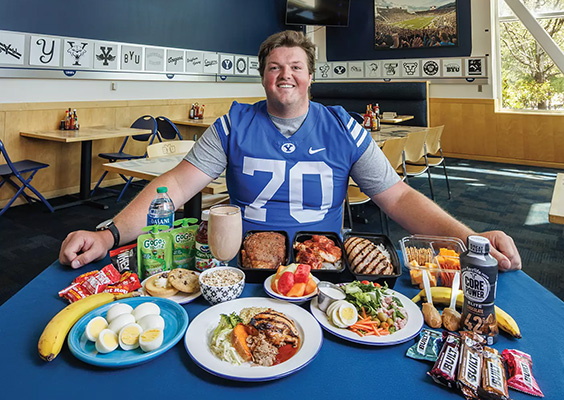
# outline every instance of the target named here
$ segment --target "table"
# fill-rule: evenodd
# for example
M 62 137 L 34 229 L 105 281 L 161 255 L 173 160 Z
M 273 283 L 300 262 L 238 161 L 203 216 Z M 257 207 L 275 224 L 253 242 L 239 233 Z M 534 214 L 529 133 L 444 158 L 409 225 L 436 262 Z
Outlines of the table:
M 139 159 L 103 164 L 104 169 L 110 172 L 114 172 L 147 180 L 151 180 L 163 174 L 178 165 L 184 157 L 184 155 L 173 155 L 167 156 Z M 191 217 L 200 219 L 201 215 L 201 194 L 219 194 L 227 191 L 226 179 L 222 176 L 217 179 L 209 183 L 204 189 L 185 204 L 184 209 L 184 217 Z
M 37 139 L 67 143 L 81 142 L 81 148 L 80 188 L 77 201 L 54 207 L 57 209 L 69 207 L 81 204 L 95 204 L 90 201 L 91 183 L 92 145 L 92 140 L 98 140 L 124 137 L 141 134 L 151 134 L 151 130 L 146 129 L 128 128 L 91 127 L 87 127 L 76 130 L 24 131 L 20 132 L 21 136 Z
M 381 123 L 384 124 L 395 124 L 407 121 L 415 118 L 414 117 L 413 115 L 398 115 L 394 118 L 381 118 Z
M 556 179 L 552 197 L 551 204 L 549 211 L 549 222 L 557 224 L 564 224 L 564 173 L 558 173 Z
M 182 341 L 162 355 L 145 364 L 123 369 L 106 369 L 85 364 L 74 357 L 65 343 L 62 351 L 54 361 L 47 363 L 38 358 L 37 342 L 45 326 L 52 317 L 66 305 L 65 301 L 57 297 L 57 292 L 68 285 L 78 274 L 94 269 L 99 269 L 110 262 L 108 256 L 102 261 L 88 265 L 78 271 L 55 262 L 0 307 L 0 331 L 3 359 L 0 368 L 4 398 L 39 399 L 65 398 L 74 393 L 82 400 L 123 393 L 142 393 L 148 399 L 173 398 L 250 399 L 286 400 L 294 396 L 311 399 L 373 399 L 377 397 L 392 399 L 462 399 L 460 395 L 434 383 L 426 374 L 432 364 L 407 358 L 404 354 L 414 341 L 388 347 L 370 347 L 349 343 L 324 331 L 324 341 L 320 352 L 314 360 L 302 370 L 279 380 L 261 383 L 234 382 L 215 377 L 199 368 L 188 355 Z M 499 274 L 496 304 L 511 314 L 519 322 L 523 338 L 519 340 L 510 338 L 503 333 L 494 347 L 500 350 L 507 348 L 520 349 L 531 354 L 534 362 L 533 373 L 548 400 L 559 398 L 564 391 L 564 382 L 561 378 L 564 361 L 564 350 L 561 333 L 564 328 L 564 303 L 533 280 L 522 271 Z M 410 285 L 409 275 L 405 269 L 396 284 L 395 289 L 411 298 L 420 290 Z M 183 306 L 192 320 L 209 305 L 201 296 L 193 302 Z M 246 284 L 242 297 L 258 296 L 267 297 L 261 284 Z M 511 390 L 510 395 L 513 400 L 531 400 L 533 397 Z
M 407 136 L 410 132 L 415 132 L 430 129 L 427 127 L 405 126 L 381 125 L 381 131 L 370 131 L 371 135 L 374 141 L 381 147 L 387 139 L 403 137 Z
M 217 119 L 217 117 L 206 117 L 202 119 L 173 119 L 171 120 L 174 124 L 179 125 L 206 128 L 213 124 Z

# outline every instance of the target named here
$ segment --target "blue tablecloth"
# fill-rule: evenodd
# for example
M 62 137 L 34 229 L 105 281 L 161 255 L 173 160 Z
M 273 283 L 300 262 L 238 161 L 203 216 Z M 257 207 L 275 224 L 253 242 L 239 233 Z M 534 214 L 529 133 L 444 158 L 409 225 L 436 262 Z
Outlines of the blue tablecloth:
M 78 274 L 90 269 L 99 269 L 110 262 L 106 259 L 77 271 L 54 263 L 19 292 L 0 307 L 0 337 L 1 349 L 0 378 L 3 398 L 40 399 L 64 398 L 95 399 L 140 394 L 145 398 L 216 398 L 232 399 L 236 398 L 271 399 L 306 398 L 332 399 L 341 398 L 371 399 L 378 398 L 427 399 L 446 398 L 461 399 L 460 395 L 434 383 L 426 374 L 432 364 L 407 358 L 405 354 L 412 341 L 391 347 L 373 347 L 358 345 L 342 340 L 324 331 L 324 343 L 318 356 L 305 368 L 283 379 L 261 383 L 244 383 L 220 379 L 199 368 L 188 355 L 182 341 L 161 356 L 145 364 L 123 369 L 107 369 L 84 364 L 71 354 L 66 344 L 58 357 L 49 363 L 40 360 L 37 350 L 37 342 L 46 324 L 67 303 L 57 296 L 57 292 L 68 285 Z M 500 273 L 496 304 L 511 314 L 520 325 L 523 338 L 519 340 L 513 339 L 502 333 L 495 347 L 500 351 L 506 348 L 520 349 L 532 355 L 534 375 L 547 398 L 562 398 L 564 391 L 562 375 L 564 364 L 564 342 L 561 337 L 564 330 L 564 303 L 522 272 Z M 403 272 L 394 289 L 411 298 L 419 290 L 411 286 L 408 273 Z M 209 306 L 201 296 L 195 301 L 184 306 L 191 320 Z M 260 284 L 247 284 L 242 296 L 267 296 Z M 513 399 L 531 399 L 531 397 L 512 390 L 510 394 Z

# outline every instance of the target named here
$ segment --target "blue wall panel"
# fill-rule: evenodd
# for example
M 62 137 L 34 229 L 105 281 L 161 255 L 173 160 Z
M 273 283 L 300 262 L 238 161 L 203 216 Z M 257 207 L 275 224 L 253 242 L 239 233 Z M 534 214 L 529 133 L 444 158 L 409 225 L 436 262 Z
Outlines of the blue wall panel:
M 470 0 L 458 0 L 457 4 L 458 10 L 458 30 L 459 46 L 451 46 L 414 49 L 375 50 L 374 45 L 374 0 L 351 0 L 349 27 L 345 28 L 327 28 L 326 34 L 327 46 L 326 52 L 328 61 L 345 61 L 413 58 L 454 57 L 470 56 L 472 47 L 471 38 L 471 27 Z
M 0 5 L 0 29 L 5 30 L 132 43 L 149 45 L 252 55 L 256 55 L 261 42 L 271 34 L 286 29 L 295 29 L 284 25 L 286 0 L 80 0 L 73 1 L 56 0 L 1 0 Z

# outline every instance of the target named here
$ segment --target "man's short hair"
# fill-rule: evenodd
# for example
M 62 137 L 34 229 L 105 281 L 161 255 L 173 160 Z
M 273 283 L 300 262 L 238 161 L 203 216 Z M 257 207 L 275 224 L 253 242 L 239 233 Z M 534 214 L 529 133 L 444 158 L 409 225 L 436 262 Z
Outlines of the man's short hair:
M 303 49 L 307 56 L 309 74 L 314 74 L 315 64 L 315 46 L 302 32 L 290 30 L 287 30 L 271 35 L 261 44 L 258 55 L 259 61 L 259 72 L 261 77 L 263 77 L 266 65 L 266 58 L 275 48 L 282 47 L 299 47 Z

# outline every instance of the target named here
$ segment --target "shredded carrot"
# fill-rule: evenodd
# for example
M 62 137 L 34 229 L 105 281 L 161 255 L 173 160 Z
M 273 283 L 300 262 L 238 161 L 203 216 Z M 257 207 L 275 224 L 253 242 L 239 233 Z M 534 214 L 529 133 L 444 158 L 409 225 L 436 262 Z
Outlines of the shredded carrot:
M 376 336 L 381 336 L 379 332 L 377 327 L 374 325 L 371 327 L 373 328 L 373 332 L 374 332 Z
M 366 313 L 364 308 L 362 305 L 362 312 L 363 318 L 366 318 Z

